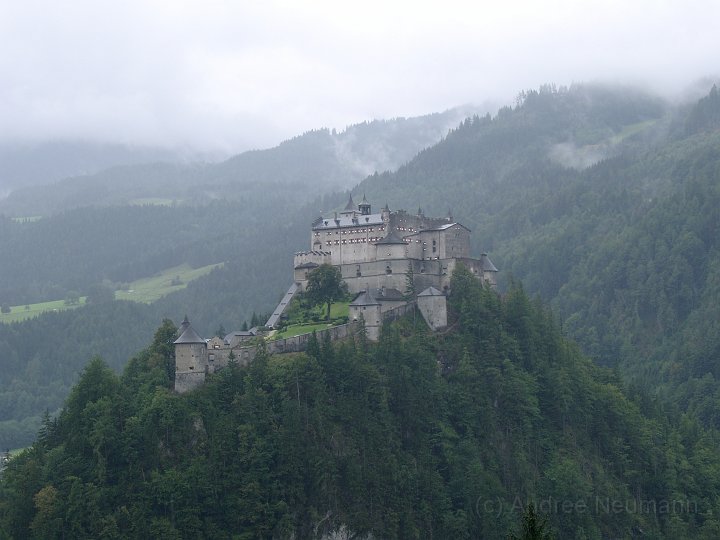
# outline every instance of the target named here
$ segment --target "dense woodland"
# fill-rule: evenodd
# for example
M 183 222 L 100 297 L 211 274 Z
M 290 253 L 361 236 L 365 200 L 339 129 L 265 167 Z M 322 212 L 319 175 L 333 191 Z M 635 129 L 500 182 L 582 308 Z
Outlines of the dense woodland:
M 378 344 L 368 343 L 361 333 L 347 343 L 313 342 L 307 353 L 273 356 L 262 354 L 247 369 L 232 365 L 195 392 L 178 396 L 172 392 L 174 326 L 168 320 L 157 330 L 151 346 L 131 360 L 120 377 L 98 358 L 88 364 L 57 419 L 46 419 L 34 446 L 12 461 L 4 473 L 0 495 L 0 532 L 4 538 L 258 538 L 313 538 L 344 529 L 365 538 L 499 538 L 518 529 L 526 503 L 534 502 L 555 534 L 563 538 L 633 537 L 716 538 L 720 531 L 717 519 L 720 459 L 716 451 L 718 435 L 688 418 L 671 422 L 654 401 L 638 393 L 629 398 L 617 373 L 589 362 L 563 335 L 550 312 L 515 285 L 502 297 L 479 283 L 466 269 L 452 276 L 452 330 L 442 335 L 429 334 L 421 318 L 410 316 L 386 328 Z
M 508 431 L 521 440 L 544 433 L 534 451 L 485 438 L 486 432 L 468 439 L 450 415 L 465 351 L 478 370 L 477 396 L 493 388 L 480 360 L 488 352 L 468 338 L 474 326 L 455 308 L 461 322 L 449 337 L 430 337 L 400 325 L 391 341 L 397 348 L 389 352 L 387 337 L 377 349 L 340 346 L 343 369 L 380 370 L 379 388 L 390 397 L 384 370 L 395 361 L 447 363 L 447 372 L 429 374 L 426 383 L 440 394 L 432 421 L 450 426 L 465 454 L 455 465 L 424 461 L 389 435 L 379 462 L 406 463 L 412 453 L 410 472 L 433 471 L 449 483 L 454 470 L 487 472 L 486 483 L 508 503 L 521 489 L 524 498 L 552 493 L 547 475 L 558 479 L 567 471 L 567 483 L 587 487 L 590 498 L 611 485 L 615 496 L 681 497 L 703 502 L 702 511 L 645 521 L 643 516 L 550 516 L 556 532 L 583 531 L 589 537 L 630 535 L 633 528 L 670 538 L 715 533 L 717 431 L 720 428 L 720 97 L 716 88 L 692 104 L 671 104 L 633 89 L 580 85 L 555 89 L 552 85 L 519 94 L 517 104 L 500 110 L 496 116 L 472 116 L 396 171 L 370 175 L 352 191 L 365 194 L 376 207 L 423 209 L 428 216 L 450 212 L 473 230 L 473 253 L 488 251 L 500 270 L 502 300 L 481 293 L 487 313 L 505 312 L 512 298 L 538 295 L 554 311 L 554 321 L 535 300 L 525 308 L 554 329 L 573 371 L 553 373 L 554 352 L 534 369 L 508 352 L 496 353 L 511 363 L 499 370 L 505 381 L 513 365 L 529 376 L 516 384 L 535 394 L 539 410 L 525 429 Z M 93 354 L 118 374 L 164 318 L 178 320 L 187 313 L 203 336 L 221 326 L 237 329 L 252 313 L 269 311 L 290 283 L 292 252 L 307 248 L 309 223 L 317 215 L 344 206 L 348 193 L 320 194 L 305 187 L 314 175 L 330 175 L 335 168 L 306 165 L 302 182 L 263 183 L 260 155 L 240 158 L 210 193 L 166 207 L 121 205 L 122 199 L 100 198 L 103 205 L 73 209 L 77 189 L 71 181 L 43 198 L 38 192 L 27 196 L 39 205 L 62 211 L 27 224 L 0 217 L 0 251 L 14 256 L 0 259 L 2 302 L 21 304 L 103 283 L 122 283 L 182 262 L 201 265 L 225 261 L 225 266 L 149 307 L 115 301 L 0 327 L 0 444 L 12 448 L 31 444 L 44 412 L 59 407 Z M 382 500 L 396 517 L 372 515 L 371 519 L 349 501 L 340 511 L 325 507 L 310 495 L 272 495 L 292 508 L 286 530 L 300 531 L 332 512 L 319 531 L 346 525 L 356 532 L 428 530 L 423 515 L 437 532 L 445 530 L 449 517 L 419 511 L 420 493 L 405 513 L 355 471 L 323 467 L 337 472 L 322 485 L 332 485 L 347 472 L 368 490 L 363 503 Z M 177 433 L 188 459 L 200 459 L 189 447 L 211 435 L 208 416 L 194 400 L 218 390 L 214 383 L 188 400 L 166 394 L 181 418 L 202 418 L 202 431 Z M 448 508 L 459 517 L 460 529 L 490 537 L 508 532 L 518 515 L 483 520 L 449 494 Z M 541 389 L 552 387 L 570 415 L 582 394 L 590 413 L 573 418 L 571 444 Z M 318 355 L 269 359 L 264 369 L 294 369 L 309 376 L 325 371 Z M 163 165 L 143 170 L 142 183 L 163 186 L 187 173 Z M 113 382 L 114 393 L 126 396 L 129 418 L 141 405 L 133 402 L 137 387 L 123 389 L 128 372 L 119 377 L 92 364 Z M 27 514 L 24 524 L 34 520 L 32 495 L 48 483 L 56 490 L 69 488 L 49 475 L 41 478 L 25 496 Z M 270 399 L 276 388 L 268 381 L 263 399 L 269 399 L 276 423 L 292 417 L 275 409 L 291 397 Z M 170 508 L 157 509 L 157 526 L 181 529 Z M 288 147 L 339 136 L 328 132 L 315 132 L 288 143 Z M 231 377 L 234 395 L 243 394 L 249 373 L 240 370 Z M 232 168 L 257 158 L 256 173 L 243 178 Z M 422 450 L 438 460 L 438 436 L 417 436 L 430 444 Z M 34 447 L 34 459 L 39 472 L 51 447 Z M 523 342 L 503 314 L 498 329 Z M 225 414 L 240 422 L 242 408 L 226 406 Z M 502 410 L 525 416 L 527 405 L 514 404 Z M 122 168 L 107 173 L 122 190 Z M 591 365 L 560 334 L 576 341 Z M 387 423 L 400 421 L 388 402 Z M 495 401 L 481 415 L 499 415 Z M 181 470 L 184 475 L 202 466 L 194 462 Z M 211 532 L 204 516 L 194 525 Z M 102 510 L 105 517 L 115 512 L 110 501 Z M 74 472 L 84 483 L 102 484 Z M 529 356 L 536 346 L 515 352 Z M 166 190 L 151 196 L 176 197 Z M 300 483 L 320 481 L 312 475 Z

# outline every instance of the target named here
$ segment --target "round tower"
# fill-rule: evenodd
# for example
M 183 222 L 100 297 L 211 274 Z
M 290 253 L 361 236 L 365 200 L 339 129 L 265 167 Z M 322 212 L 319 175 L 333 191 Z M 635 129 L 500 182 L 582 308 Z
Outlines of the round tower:
M 175 387 L 176 391 L 181 392 L 189 390 L 203 383 L 208 369 L 207 348 L 206 341 L 200 337 L 190 324 L 189 321 L 183 321 L 184 330 L 178 339 L 174 341 L 175 349 L 175 358 L 176 368 Z

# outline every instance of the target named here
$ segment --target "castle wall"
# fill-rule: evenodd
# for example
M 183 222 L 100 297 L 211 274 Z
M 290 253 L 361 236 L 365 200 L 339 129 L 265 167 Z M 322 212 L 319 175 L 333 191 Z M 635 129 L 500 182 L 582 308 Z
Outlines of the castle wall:
M 202 372 L 176 372 L 175 377 L 175 391 L 179 393 L 184 393 L 200 386 L 204 383 L 206 374 L 203 370 Z

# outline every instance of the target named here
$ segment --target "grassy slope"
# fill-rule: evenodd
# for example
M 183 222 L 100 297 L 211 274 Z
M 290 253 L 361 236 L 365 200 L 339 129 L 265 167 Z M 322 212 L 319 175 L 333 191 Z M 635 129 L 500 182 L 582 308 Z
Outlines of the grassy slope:
M 64 300 L 57 300 L 32 304 L 25 306 L 12 306 L 9 313 L 0 314 L 0 322 L 5 323 L 17 322 L 32 318 L 46 312 L 63 310 L 68 309 L 73 309 L 85 304 L 85 297 L 80 297 L 78 304 L 72 305 L 66 305 Z
M 117 299 L 146 303 L 151 303 L 172 292 L 186 288 L 189 282 L 207 274 L 216 268 L 222 267 L 223 263 L 219 263 L 198 268 L 192 268 L 186 264 L 168 269 L 153 277 L 140 279 L 130 283 L 127 290 L 121 290 L 116 292 Z M 57 300 L 39 303 L 11 307 L 11 312 L 6 314 L 0 314 L 0 323 L 8 323 L 21 321 L 35 317 L 45 312 L 72 309 L 85 304 L 86 297 L 80 297 L 78 304 L 67 306 L 63 300 Z M 181 284 L 173 285 L 172 281 L 177 278 Z
M 290 320 L 290 324 L 281 331 L 272 334 L 272 339 L 281 339 L 325 329 L 334 325 L 326 323 L 302 320 L 291 315 Z M 340 302 L 331 304 L 331 319 L 348 316 L 349 312 L 349 302 Z M 311 310 L 311 313 L 321 317 L 325 315 L 326 305 L 321 306 L 317 306 Z
M 187 264 L 182 265 L 168 269 L 157 275 L 152 277 L 140 279 L 130 283 L 128 289 L 115 292 L 117 299 L 147 303 L 151 303 L 168 294 L 186 288 L 189 282 L 209 273 L 216 268 L 222 267 L 223 263 L 219 263 L 194 269 Z M 176 285 L 171 284 L 176 277 L 180 283 Z

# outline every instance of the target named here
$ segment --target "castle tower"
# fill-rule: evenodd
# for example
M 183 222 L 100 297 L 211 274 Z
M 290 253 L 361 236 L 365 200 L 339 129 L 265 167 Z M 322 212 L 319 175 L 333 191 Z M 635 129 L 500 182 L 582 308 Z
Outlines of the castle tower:
M 496 275 L 498 272 L 498 270 L 492 262 L 486 252 L 481 254 L 480 262 L 482 270 L 482 276 L 483 280 L 488 282 L 492 287 L 497 287 Z
M 381 304 L 374 298 L 369 290 L 364 290 L 349 306 L 349 316 L 351 320 L 356 321 L 363 319 L 364 321 L 368 339 L 375 341 L 379 340 L 380 326 L 382 325 Z
M 376 255 L 377 260 L 381 260 L 404 259 L 406 256 L 407 243 L 400 237 L 396 229 L 392 227 L 384 238 L 377 242 L 375 244 L 377 250 Z
M 175 390 L 178 392 L 183 392 L 199 386 L 204 382 L 208 367 L 207 345 L 205 340 L 200 337 L 190 324 L 186 317 L 181 326 L 185 328 L 179 338 L 174 342 L 175 348 L 176 367 L 175 384 Z
M 417 305 L 425 320 L 432 330 L 436 330 L 447 326 L 447 304 L 445 295 L 436 288 L 431 286 L 426 289 L 417 295 Z

